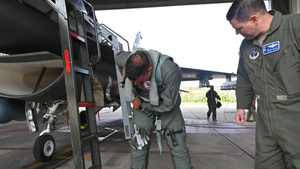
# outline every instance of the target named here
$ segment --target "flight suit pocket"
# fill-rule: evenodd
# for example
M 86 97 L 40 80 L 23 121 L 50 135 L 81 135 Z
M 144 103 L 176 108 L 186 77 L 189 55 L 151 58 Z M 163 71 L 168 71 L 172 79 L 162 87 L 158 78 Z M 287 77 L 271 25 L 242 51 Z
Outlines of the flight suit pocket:
M 300 93 L 300 86 L 299 88 L 300 80 L 300 75 L 299 77 L 300 71 L 300 60 L 299 56 L 300 54 L 299 52 L 294 45 L 290 44 L 286 46 L 276 61 L 273 66 L 273 75 L 276 80 L 275 79 L 276 93 L 278 95 L 293 95 L 297 93 Z
M 293 115 L 295 119 L 299 119 L 299 115 L 300 99 L 300 93 L 297 94 L 288 96 L 287 95 L 285 100 L 278 100 L 278 98 L 275 102 L 275 104 L 278 110 L 282 110 L 280 111 L 285 112 L 294 113 L 290 115 L 292 116 Z

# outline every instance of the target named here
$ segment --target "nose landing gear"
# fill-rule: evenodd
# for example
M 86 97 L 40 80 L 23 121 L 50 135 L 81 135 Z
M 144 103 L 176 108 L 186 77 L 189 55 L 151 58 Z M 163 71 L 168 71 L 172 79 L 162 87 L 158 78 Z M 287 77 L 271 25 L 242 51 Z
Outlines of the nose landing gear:
M 34 144 L 33 150 L 33 154 L 36 160 L 40 162 L 44 162 L 49 161 L 51 160 L 54 154 L 55 150 L 55 141 L 53 137 L 54 136 L 48 135 L 40 135 L 36 140 Z

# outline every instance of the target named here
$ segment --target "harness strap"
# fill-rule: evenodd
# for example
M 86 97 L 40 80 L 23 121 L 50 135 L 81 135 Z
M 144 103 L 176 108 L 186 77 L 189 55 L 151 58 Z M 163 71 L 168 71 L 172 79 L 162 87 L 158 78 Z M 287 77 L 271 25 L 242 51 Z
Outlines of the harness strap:
M 166 158 L 162 155 L 162 151 L 161 136 L 161 129 L 162 129 L 160 116 L 159 115 L 155 115 L 155 126 L 156 130 L 155 128 L 157 138 L 157 142 L 160 153 L 160 154 L 164 159 Z
M 167 133 L 167 136 L 171 136 L 171 139 L 174 147 L 178 146 L 179 144 L 178 143 L 175 135 L 178 134 L 183 133 L 183 130 L 173 131 L 175 130 L 169 130 L 169 133 Z
M 165 158 L 162 154 L 162 150 L 161 137 L 161 132 L 158 130 L 156 130 L 156 133 L 158 146 L 160 153 L 160 154 L 163 158 L 164 160 Z

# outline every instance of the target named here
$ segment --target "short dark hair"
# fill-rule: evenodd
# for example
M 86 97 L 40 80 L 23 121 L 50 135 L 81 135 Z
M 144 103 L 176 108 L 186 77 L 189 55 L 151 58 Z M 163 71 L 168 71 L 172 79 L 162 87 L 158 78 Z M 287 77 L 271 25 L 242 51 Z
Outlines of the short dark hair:
M 133 81 L 135 80 L 142 75 L 147 74 L 151 63 L 150 60 L 150 56 L 144 51 L 137 51 L 131 55 L 130 56 L 127 60 L 125 67 L 126 77 Z
M 235 19 L 239 22 L 244 22 L 248 20 L 252 14 L 259 12 L 267 12 L 264 0 L 234 0 L 234 1 L 228 11 L 227 16 L 226 14 L 226 19 L 229 21 L 233 19 Z

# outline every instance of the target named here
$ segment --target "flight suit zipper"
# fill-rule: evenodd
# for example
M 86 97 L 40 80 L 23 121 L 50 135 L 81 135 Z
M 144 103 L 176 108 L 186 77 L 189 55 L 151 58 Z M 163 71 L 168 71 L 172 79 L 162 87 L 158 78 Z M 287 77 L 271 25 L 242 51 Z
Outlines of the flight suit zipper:
M 288 50 L 291 46 L 291 44 L 289 44 L 285 50 L 277 61 L 273 69 L 273 73 L 275 73 L 279 64 L 287 52 Z
M 269 93 L 268 85 L 265 85 L 265 95 L 266 101 L 262 104 L 265 104 L 265 108 L 263 105 L 263 112 L 264 110 L 266 114 L 267 112 L 267 116 L 269 120 L 267 121 L 269 121 L 268 126 L 269 124 L 269 128 L 273 136 L 275 136 L 272 122 L 271 118 L 272 119 L 270 111 L 271 110 L 270 108 L 271 106 L 269 104 L 269 100 L 270 100 L 269 96 L 268 92 Z M 264 61 L 263 63 L 264 57 L 266 57 L 266 55 L 262 55 L 260 62 L 260 63 L 259 67 L 263 69 L 262 72 L 263 70 L 263 76 L 264 84 L 267 84 L 267 74 L 268 76 L 267 67 L 266 69 L 267 63 L 266 65 Z

